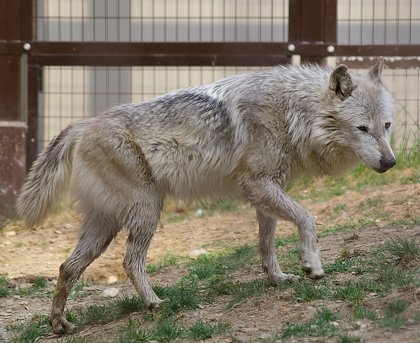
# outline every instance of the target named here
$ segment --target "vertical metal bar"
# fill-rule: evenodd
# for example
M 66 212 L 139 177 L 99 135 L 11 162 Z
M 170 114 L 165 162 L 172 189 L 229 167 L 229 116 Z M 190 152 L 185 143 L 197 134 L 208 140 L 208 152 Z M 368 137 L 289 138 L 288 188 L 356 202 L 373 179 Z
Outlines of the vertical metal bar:
M 36 65 L 30 65 L 28 68 L 28 126 L 26 148 L 27 152 L 26 157 L 26 161 L 27 173 L 35 160 L 38 153 L 38 96 L 40 89 L 40 73 L 41 69 Z
M 387 0 L 385 0 L 384 3 L 384 40 L 383 44 L 386 44 L 387 42 Z
M 179 9 L 179 0 L 176 0 L 176 12 L 175 29 L 175 37 L 176 41 L 179 41 L 179 15 L 178 17 Z
M 410 31 L 409 44 L 412 44 L 412 16 L 412 0 L 410 0 L 410 10 L 409 25 Z M 420 147 L 419 148 L 420 150 Z
M 105 5 L 105 16 L 104 21 L 105 19 L 105 41 L 107 42 L 109 41 L 108 36 L 109 36 L 108 33 L 109 30 L 108 29 L 109 16 L 108 13 L 108 0 L 106 0 Z
M 290 0 L 289 3 L 289 42 L 294 43 L 300 42 L 301 40 L 301 0 Z
M 337 0 L 326 0 L 325 3 L 325 21 L 324 38 L 324 42 L 330 44 L 336 44 L 337 42 Z
M 33 0 L 21 0 L 21 22 L 20 37 L 21 41 L 32 41 L 34 38 L 34 32 L 35 34 L 34 26 L 35 22 L 34 21 L 33 12 L 34 8 L 34 4 Z
M 223 0 L 223 15 L 222 13 L 223 17 L 223 42 L 227 41 L 226 40 L 226 0 Z
M 271 37 L 270 41 L 273 42 L 274 40 L 274 2 L 275 1 L 271 0 L 271 32 Z M 285 5 L 285 0 L 283 0 L 283 10 Z M 283 27 L 284 25 L 284 20 L 283 22 Z M 283 32 L 284 34 L 284 29 Z
M 85 40 L 85 32 L 84 28 L 85 20 L 84 6 L 85 8 L 84 3 L 85 0 L 82 0 L 82 21 L 81 26 L 82 34 L 81 32 L 82 38 L 83 43 Z
M 167 0 L 164 0 L 164 16 L 163 20 L 164 24 L 164 34 L 163 41 L 166 42 L 167 42 L 167 21 L 168 17 L 167 12 Z
M 375 17 L 375 1 L 373 1 L 372 8 L 373 12 L 372 14 L 373 16 L 372 21 L 373 25 L 372 30 L 372 38 L 371 43 L 372 45 L 375 44 L 374 38 L 375 36 L 375 20 L 376 22 Z
M 361 10 L 360 17 L 361 15 L 360 23 L 361 27 L 360 32 L 359 43 L 362 44 L 363 42 L 363 23 L 364 7 L 363 0 L 361 0 Z

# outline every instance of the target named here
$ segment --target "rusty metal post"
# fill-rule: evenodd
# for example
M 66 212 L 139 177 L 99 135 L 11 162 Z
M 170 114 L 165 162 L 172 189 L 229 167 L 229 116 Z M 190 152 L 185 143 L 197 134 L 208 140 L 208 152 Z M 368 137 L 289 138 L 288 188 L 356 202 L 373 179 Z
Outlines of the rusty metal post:
M 316 44 L 323 45 L 328 44 L 335 48 L 337 32 L 337 0 L 290 0 L 289 5 L 289 43 L 296 44 Z M 320 56 L 315 49 L 311 51 L 304 50 L 303 54 L 296 50 L 296 53 L 301 55 L 301 62 L 325 64 L 325 56 L 334 51 L 330 47 L 331 51 L 326 51 Z
M 28 128 L 26 146 L 26 165 L 27 171 L 28 173 L 32 164 L 35 160 L 38 153 L 38 102 L 40 87 L 40 74 L 41 68 L 37 65 L 28 65 L 28 116 L 27 118 Z
M 24 181 L 26 173 L 26 151 L 25 147 L 26 141 L 26 133 L 27 127 L 25 123 L 17 121 L 0 121 L 0 206 L 0 216 L 11 216 L 14 212 L 14 207 L 17 194 Z
M 0 216 L 11 215 L 14 211 L 14 207 L 17 194 L 24 181 L 26 173 L 26 140 L 27 126 L 24 121 L 26 99 L 24 99 L 26 85 L 25 74 L 26 66 L 22 57 L 24 49 L 22 47 L 25 42 L 32 41 L 33 35 L 33 12 L 34 4 L 33 0 L 24 0 L 10 1 L 0 0 L 0 41 L 3 47 L 0 51 Z

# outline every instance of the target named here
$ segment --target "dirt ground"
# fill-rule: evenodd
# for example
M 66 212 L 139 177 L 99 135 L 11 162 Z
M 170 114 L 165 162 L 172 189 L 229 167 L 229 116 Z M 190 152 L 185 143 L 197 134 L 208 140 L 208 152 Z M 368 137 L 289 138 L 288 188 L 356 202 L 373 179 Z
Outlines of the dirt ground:
M 48 287 L 53 289 L 60 264 L 68 258 L 76 243 L 76 230 L 79 217 L 72 210 L 63 210 L 51 216 L 43 226 L 36 229 L 22 229 L 22 222 L 10 222 L 0 234 L 0 274 L 6 275 L 16 287 L 27 287 L 29 281 L 44 277 L 48 279 Z M 169 214 L 164 214 L 148 253 L 148 262 L 152 263 L 169 254 L 194 256 L 196 250 L 202 248 L 208 252 L 219 249 L 224 245 L 256 244 L 258 237 L 258 229 L 254 210 L 242 203 L 237 210 L 206 216 L 198 217 L 194 211 L 187 211 L 183 220 L 178 222 L 169 219 Z M 292 304 L 287 301 L 287 292 L 274 299 L 269 297 L 260 299 L 257 303 L 246 302 L 237 304 L 229 311 L 222 311 L 221 300 L 191 312 L 182 314 L 184 321 L 197 317 L 209 320 L 228 321 L 232 323 L 233 338 L 216 338 L 205 341 L 237 341 L 242 342 L 269 338 L 273 330 L 278 330 L 289 320 L 310 318 L 318 307 L 328 303 L 328 308 L 341 308 L 349 305 L 339 301 L 316 301 Z M 313 213 L 320 228 L 373 215 L 368 208 L 362 209 L 356 205 L 373 198 L 383 199 L 384 210 L 389 214 L 388 220 L 407 219 L 420 215 L 418 203 L 408 201 L 394 201 L 398 199 L 408 199 L 420 196 L 420 186 L 392 184 L 365 190 L 361 192 L 350 192 L 319 203 L 306 198 L 299 202 Z M 126 235 L 123 231 L 113 241 L 106 252 L 87 269 L 82 278 L 100 283 L 86 288 L 92 294 L 82 299 L 69 299 L 67 305 L 69 309 L 92 304 L 103 297 L 103 291 L 108 288 L 116 288 L 122 293 L 135 293 L 122 268 Z M 392 228 L 382 224 L 381 219 L 373 218 L 378 226 L 361 231 L 354 238 L 337 235 L 324 237 L 319 240 L 323 262 L 331 262 L 340 256 L 344 245 L 362 251 L 397 234 L 420 235 L 420 225 L 409 229 L 402 226 Z M 17 295 L 0 299 L 0 329 L 30 319 L 35 313 L 48 314 L 51 299 Z M 396 332 L 381 329 L 370 324 L 368 320 L 363 320 L 358 331 L 366 342 L 420 342 L 420 327 L 415 325 Z M 179 281 L 183 269 L 173 266 L 150 275 L 150 283 L 168 285 Z M 128 318 L 118 322 L 84 327 L 82 336 L 100 337 L 111 330 L 126 323 Z M 410 308 L 420 309 L 420 289 L 411 288 L 391 294 L 391 296 L 410 299 Z M 237 278 L 242 281 L 265 277 L 260 266 L 255 266 Z M 290 223 L 279 222 L 277 233 L 279 237 L 288 235 L 295 230 Z M 57 341 L 52 334 L 43 341 Z M 343 211 L 334 211 L 340 204 L 345 205 Z M 130 318 L 141 318 L 140 314 L 132 314 Z M 380 306 L 381 299 L 371 300 Z M 297 190 L 305 195 L 307 190 Z

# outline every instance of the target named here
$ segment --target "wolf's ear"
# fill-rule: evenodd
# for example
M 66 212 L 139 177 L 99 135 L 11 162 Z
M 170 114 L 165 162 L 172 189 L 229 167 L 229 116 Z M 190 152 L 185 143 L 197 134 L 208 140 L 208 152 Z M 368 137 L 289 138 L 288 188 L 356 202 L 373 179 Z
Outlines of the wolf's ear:
M 344 100 L 349 97 L 355 88 L 353 82 L 349 73 L 347 72 L 348 68 L 344 65 L 339 65 L 341 66 L 336 67 L 330 76 L 329 85 L 330 88 L 334 93 L 337 96 L 342 100 Z
M 379 57 L 378 61 L 373 68 L 369 71 L 369 75 L 372 80 L 375 81 L 382 82 L 382 73 L 384 66 L 383 57 Z

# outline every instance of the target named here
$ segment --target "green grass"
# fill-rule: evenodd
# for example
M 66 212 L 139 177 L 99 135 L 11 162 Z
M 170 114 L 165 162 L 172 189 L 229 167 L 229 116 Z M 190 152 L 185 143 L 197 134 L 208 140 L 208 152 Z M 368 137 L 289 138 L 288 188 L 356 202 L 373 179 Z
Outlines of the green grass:
M 6 297 L 10 294 L 10 290 L 7 286 L 7 284 L 8 280 L 6 276 L 0 275 L 0 298 L 5 297 Z
M 337 342 L 338 343 L 360 343 L 365 341 L 360 337 L 354 336 L 350 336 L 346 334 L 342 334 L 344 335 L 339 335 Z
M 299 338 L 307 336 L 319 337 L 320 336 L 334 335 L 339 331 L 337 327 L 331 323 L 341 318 L 339 316 L 328 309 L 324 307 L 316 312 L 312 319 L 306 322 L 290 323 L 286 323 L 286 324 L 281 331 L 281 338 L 288 338 L 292 337 Z
M 174 265 L 181 261 L 185 260 L 186 258 L 182 256 L 169 253 L 157 261 L 150 263 L 146 266 L 146 272 L 150 274 L 155 272 L 161 269 L 169 267 Z
M 9 328 L 13 331 L 21 331 L 20 335 L 11 339 L 10 343 L 33 343 L 39 340 L 39 336 L 40 337 L 44 336 L 51 331 L 48 322 L 48 317 L 43 315 L 44 316 L 37 316 L 32 319 L 28 324 L 19 326 L 13 326 Z
M 197 341 L 198 340 L 204 340 L 220 334 L 226 332 L 230 327 L 230 323 L 220 323 L 212 324 L 206 321 L 200 319 L 189 327 L 186 335 L 189 339 Z
M 152 337 L 151 333 L 146 332 L 145 330 L 136 328 L 136 327 L 134 323 L 130 318 L 129 324 L 123 329 L 120 330 L 124 332 L 124 333 L 120 335 L 116 341 L 114 342 L 121 343 L 129 343 L 146 342 L 151 341 Z
M 391 257 L 396 265 L 407 264 L 414 261 L 418 261 L 420 257 L 420 246 L 419 242 L 416 237 L 407 237 L 397 236 L 394 238 L 390 238 L 383 246 L 383 252 Z
M 43 278 L 43 279 L 34 280 L 31 287 L 27 288 L 23 288 L 19 286 L 18 286 L 16 290 L 13 291 L 14 294 L 21 296 L 26 296 L 42 292 L 47 286 L 47 280 Z
M 179 323 L 170 318 L 166 318 L 157 322 L 153 328 L 141 328 L 141 323 L 136 323 L 130 319 L 127 327 L 122 330 L 124 333 L 119 336 L 115 342 L 118 343 L 126 343 L 145 342 L 153 340 L 160 342 L 170 342 L 181 339 L 185 339 L 193 341 L 198 341 L 207 339 L 219 335 L 228 331 L 230 327 L 230 323 L 210 323 L 201 319 L 188 326 Z
M 394 301 L 387 304 L 384 309 L 384 313 L 385 315 L 380 324 L 383 328 L 394 330 L 394 331 L 399 329 L 406 324 L 407 318 L 403 313 L 409 305 L 409 303 L 403 300 L 398 299 Z
M 353 316 L 355 320 L 362 319 L 368 319 L 375 320 L 377 319 L 377 315 L 364 304 L 356 306 L 353 307 Z
M 336 259 L 334 262 L 330 263 L 326 263 L 322 266 L 326 274 L 330 275 L 331 274 L 343 273 L 347 273 L 353 270 L 353 267 L 358 263 L 358 259 L 349 258 L 346 258 L 342 259 Z
M 308 302 L 319 299 L 323 299 L 329 296 L 331 292 L 329 286 L 324 284 L 320 282 L 315 282 L 309 281 L 304 279 L 297 282 L 292 285 L 295 292 L 295 300 L 304 302 Z

